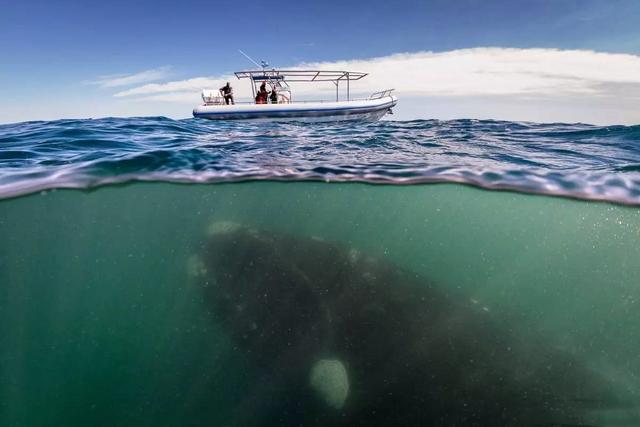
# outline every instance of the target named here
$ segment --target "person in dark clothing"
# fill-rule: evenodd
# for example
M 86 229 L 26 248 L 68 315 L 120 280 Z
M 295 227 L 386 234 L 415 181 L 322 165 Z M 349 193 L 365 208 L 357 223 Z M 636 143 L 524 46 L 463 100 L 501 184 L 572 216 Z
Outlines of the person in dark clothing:
M 227 81 L 226 85 L 219 89 L 222 96 L 223 96 L 225 101 L 227 105 L 232 104 L 234 104 L 233 91 L 229 83 Z
M 273 88 L 270 95 L 270 99 L 271 103 L 276 104 L 278 103 L 278 96 L 276 91 L 275 88 Z
M 266 104 L 267 102 L 268 93 L 266 89 L 266 82 L 263 82 L 260 87 L 258 93 L 256 97 L 256 103 L 259 104 Z

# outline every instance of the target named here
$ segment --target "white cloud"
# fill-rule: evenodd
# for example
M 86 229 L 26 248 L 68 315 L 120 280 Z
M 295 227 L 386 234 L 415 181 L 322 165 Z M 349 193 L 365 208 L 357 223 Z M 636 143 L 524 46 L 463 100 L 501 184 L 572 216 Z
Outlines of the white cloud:
M 123 74 L 103 76 L 98 77 L 96 80 L 88 82 L 88 83 L 97 85 L 103 88 L 119 87 L 140 84 L 164 79 L 169 76 L 170 67 L 164 66 L 139 72 L 132 74 Z
M 418 96 L 539 96 L 547 97 L 608 95 L 611 85 L 620 84 L 640 85 L 640 56 L 625 54 L 615 54 L 581 50 L 494 48 L 473 48 L 438 53 L 428 52 L 404 53 L 369 59 L 301 64 L 293 68 L 342 69 L 368 72 L 369 76 L 351 85 L 352 90 L 357 93 L 367 93 L 386 88 L 396 88 L 399 95 Z M 178 93 L 192 90 L 197 93 L 203 88 L 218 88 L 228 80 L 235 81 L 233 76 L 198 77 L 185 80 L 145 85 L 116 93 L 115 97 L 142 96 L 148 97 L 157 94 Z M 316 92 L 333 93 L 333 87 L 329 84 L 298 85 L 296 94 L 304 96 Z M 250 93 L 246 83 L 238 83 L 236 93 L 241 96 Z M 175 96 L 175 100 L 184 100 L 185 96 Z
M 366 71 L 370 73 L 367 84 L 370 89 L 392 87 L 408 95 L 449 96 L 485 96 L 502 95 L 506 96 L 521 95 L 554 96 L 570 94 L 591 95 L 604 92 L 607 83 L 630 83 L 640 85 L 640 56 L 579 50 L 494 48 L 473 48 L 437 53 L 425 52 L 398 54 L 373 59 L 303 64 L 311 68 L 340 68 Z
M 199 91 L 182 91 L 176 92 L 172 91 L 170 92 L 162 93 L 158 93 L 140 97 L 136 97 L 135 100 L 140 101 L 162 102 L 183 103 L 193 105 L 195 105 L 199 102 L 201 102 L 200 93 Z
M 189 91 L 190 90 L 199 93 L 200 90 L 204 88 L 215 88 L 223 86 L 227 81 L 231 81 L 231 77 L 225 78 L 198 77 L 185 80 L 162 83 L 156 83 L 148 84 L 123 91 L 115 93 L 114 97 L 141 96 L 177 92 Z

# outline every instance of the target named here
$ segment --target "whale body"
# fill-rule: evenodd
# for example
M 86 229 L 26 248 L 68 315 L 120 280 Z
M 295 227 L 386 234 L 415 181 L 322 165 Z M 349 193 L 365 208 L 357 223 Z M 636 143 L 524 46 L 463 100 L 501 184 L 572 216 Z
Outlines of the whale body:
M 253 386 L 243 402 L 239 403 L 237 425 L 364 425 L 499 426 L 586 425 L 590 411 L 612 396 L 607 384 L 579 360 L 535 334 L 514 333 L 513 327 L 484 306 L 379 258 L 370 257 L 348 247 L 315 239 L 275 233 L 230 223 L 214 224 L 199 256 L 201 264 L 198 276 L 206 301 L 229 336 L 238 356 L 251 362 Z

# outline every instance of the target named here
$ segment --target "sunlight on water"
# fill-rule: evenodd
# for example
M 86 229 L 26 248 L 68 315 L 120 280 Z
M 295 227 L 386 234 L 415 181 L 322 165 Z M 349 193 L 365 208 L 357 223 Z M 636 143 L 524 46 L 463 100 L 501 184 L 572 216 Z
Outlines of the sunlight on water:
M 589 405 L 584 422 L 599 425 L 638 425 L 640 418 L 636 408 L 640 391 L 640 309 L 640 244 L 640 212 L 638 208 L 503 192 L 490 192 L 457 185 L 375 186 L 361 184 L 279 183 L 264 182 L 208 185 L 142 184 L 102 188 L 89 192 L 63 190 L 0 201 L 0 337 L 0 425 L 242 425 L 248 415 L 254 424 L 286 425 L 286 415 L 271 419 L 261 402 L 274 396 L 259 387 L 255 374 L 256 356 L 235 339 L 232 323 L 220 322 L 220 307 L 212 303 L 195 277 L 209 274 L 201 262 L 210 224 L 224 221 L 260 230 L 266 236 L 293 236 L 299 244 L 332 245 L 386 262 L 419 283 L 428 283 L 447 301 L 492 316 L 498 326 L 516 337 L 514 347 L 529 348 L 527 342 L 542 338 L 541 352 L 552 349 L 605 379 L 616 395 Z M 339 379 L 322 379 L 323 388 L 339 387 L 344 399 L 328 400 L 349 415 L 359 388 L 348 361 L 327 359 L 324 363 Z M 394 314 L 376 307 L 381 325 Z M 390 366 L 392 374 L 402 371 L 402 365 Z M 335 248 L 333 257 L 349 258 Z M 266 266 L 256 277 L 272 274 Z M 381 326 L 380 334 L 395 334 Z M 322 426 L 322 414 L 314 422 Z M 587 395 L 580 399 L 600 399 Z

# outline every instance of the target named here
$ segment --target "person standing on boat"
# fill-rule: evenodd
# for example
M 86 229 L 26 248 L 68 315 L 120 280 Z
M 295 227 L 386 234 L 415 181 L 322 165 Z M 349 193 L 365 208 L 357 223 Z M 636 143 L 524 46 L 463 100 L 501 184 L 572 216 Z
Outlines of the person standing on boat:
M 278 96 L 275 87 L 272 87 L 272 90 L 269 98 L 272 104 L 277 104 L 278 102 Z
M 263 82 L 260 87 L 258 93 L 256 97 L 256 103 L 259 104 L 266 104 L 267 102 L 268 92 L 266 89 L 266 82 Z
M 225 101 L 228 106 L 230 104 L 234 104 L 233 93 L 232 87 L 231 87 L 229 82 L 227 82 L 226 85 L 219 89 L 222 96 L 223 96 Z

